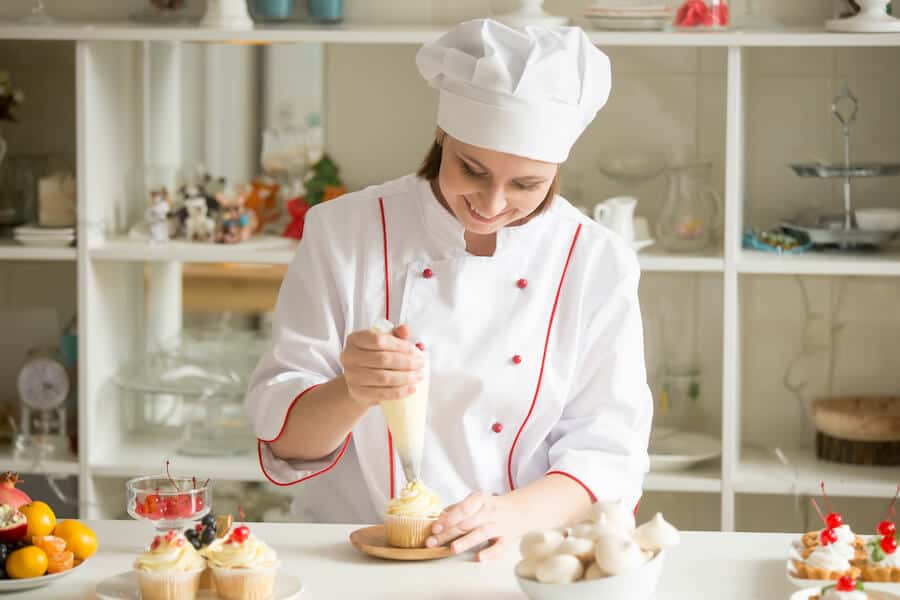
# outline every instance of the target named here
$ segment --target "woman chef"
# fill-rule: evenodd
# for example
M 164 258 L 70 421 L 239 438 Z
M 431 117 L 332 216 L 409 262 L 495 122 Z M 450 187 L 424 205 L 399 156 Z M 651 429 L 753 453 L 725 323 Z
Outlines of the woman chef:
M 492 558 L 511 540 L 532 529 L 560 526 L 577 518 L 596 500 L 637 503 L 648 464 L 647 448 L 653 403 L 646 383 L 638 293 L 639 267 L 634 252 L 618 237 L 590 220 L 557 194 L 560 167 L 574 143 L 609 97 L 611 64 L 578 27 L 511 29 L 492 20 L 475 20 L 461 24 L 417 53 L 420 74 L 440 93 L 435 142 L 418 173 L 343 196 L 308 212 L 304 237 L 283 282 L 276 308 L 272 350 L 263 357 L 253 376 L 246 401 L 257 433 L 260 465 L 271 482 L 284 486 L 304 482 L 297 517 L 318 522 L 379 522 L 389 500 L 403 487 L 404 479 L 379 402 L 408 396 L 422 379 L 423 355 L 430 364 L 430 388 L 422 477 L 449 506 L 434 525 L 428 546 L 452 542 L 457 553 L 493 540 L 477 557 Z M 372 324 L 384 318 L 401 325 L 391 335 L 375 333 Z

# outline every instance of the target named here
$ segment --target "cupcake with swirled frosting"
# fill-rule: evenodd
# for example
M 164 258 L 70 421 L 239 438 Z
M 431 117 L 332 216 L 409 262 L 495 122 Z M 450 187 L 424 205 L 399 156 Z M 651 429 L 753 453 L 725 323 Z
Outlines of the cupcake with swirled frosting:
M 134 563 L 134 568 L 138 575 L 141 598 L 145 600 L 193 600 L 196 596 L 201 575 L 206 567 L 204 560 L 183 535 L 173 530 L 162 536 L 156 536 L 146 551 L 137 557 Z
M 224 600 L 268 600 L 273 596 L 276 574 L 280 563 L 274 550 L 251 533 L 248 525 L 242 524 L 235 527 L 224 537 L 218 539 L 202 550 L 202 554 L 213 573 L 215 588 L 219 597 Z
M 388 544 L 395 547 L 406 548 L 419 548 L 425 546 L 425 542 L 431 533 L 431 527 L 442 511 L 442 505 L 439 497 L 420 481 L 414 481 L 407 484 L 401 491 L 399 495 L 390 501 L 385 511 L 384 520 Z

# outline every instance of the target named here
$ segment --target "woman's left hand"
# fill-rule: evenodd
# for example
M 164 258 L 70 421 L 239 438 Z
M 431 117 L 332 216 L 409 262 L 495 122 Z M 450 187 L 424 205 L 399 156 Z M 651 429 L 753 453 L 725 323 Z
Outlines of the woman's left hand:
M 455 554 L 461 553 L 487 542 L 491 542 L 490 546 L 477 553 L 477 560 L 481 561 L 495 558 L 503 554 L 511 544 L 511 540 L 520 535 L 514 507 L 508 496 L 495 496 L 479 492 L 474 492 L 460 502 L 446 508 L 432 527 L 432 535 L 426 542 L 427 547 L 437 547 L 451 542 L 451 551 Z

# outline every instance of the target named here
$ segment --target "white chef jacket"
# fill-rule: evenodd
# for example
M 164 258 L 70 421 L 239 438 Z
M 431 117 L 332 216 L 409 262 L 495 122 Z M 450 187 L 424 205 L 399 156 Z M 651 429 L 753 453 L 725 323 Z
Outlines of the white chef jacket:
M 463 226 L 439 203 L 427 181 L 411 175 L 318 205 L 307 212 L 304 235 L 282 285 L 273 323 L 273 348 L 262 358 L 251 379 L 246 403 L 257 436 L 260 466 L 271 483 L 282 486 L 304 482 L 294 509 L 298 520 L 352 523 L 379 522 L 387 503 L 406 483 L 381 410 L 370 409 L 334 453 L 317 462 L 287 461 L 275 456 L 269 444 L 280 437 L 290 408 L 306 391 L 343 373 L 339 356 L 350 333 L 370 328 L 380 317 L 411 327 L 412 341 L 424 344 L 432 373 L 421 478 L 449 505 L 475 491 L 503 494 L 555 471 L 581 484 L 593 500 L 638 501 L 648 464 L 647 448 L 653 404 L 646 380 L 638 293 L 639 267 L 635 253 L 620 239 L 557 196 L 544 213 L 519 226 L 499 229 L 494 256 L 474 256 L 466 253 Z

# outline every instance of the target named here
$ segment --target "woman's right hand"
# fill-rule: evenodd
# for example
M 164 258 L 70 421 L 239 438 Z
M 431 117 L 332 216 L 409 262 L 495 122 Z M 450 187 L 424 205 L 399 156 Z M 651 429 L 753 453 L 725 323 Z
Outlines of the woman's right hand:
M 384 401 L 402 398 L 414 393 L 416 384 L 422 381 L 424 374 L 425 358 L 409 340 L 409 329 L 403 325 L 394 329 L 393 335 L 378 333 L 371 330 L 363 330 L 352 333 L 348 338 L 341 359 L 344 370 L 344 376 L 350 396 L 355 402 L 368 407 Z

